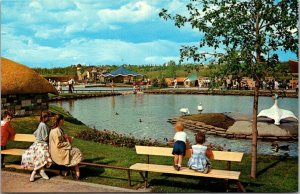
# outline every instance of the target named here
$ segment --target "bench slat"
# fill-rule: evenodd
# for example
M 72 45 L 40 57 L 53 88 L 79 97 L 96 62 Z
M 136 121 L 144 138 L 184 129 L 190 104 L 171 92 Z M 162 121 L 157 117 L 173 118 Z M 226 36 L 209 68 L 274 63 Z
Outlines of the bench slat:
M 138 154 L 151 155 L 164 156 L 168 156 L 173 157 L 172 152 L 173 148 L 163 147 L 145 146 L 135 146 L 137 155 Z M 213 151 L 213 156 L 212 160 L 221 160 L 228 161 L 241 162 L 243 157 L 243 154 L 245 153 L 237 152 L 218 151 Z M 186 151 L 186 155 L 185 156 L 186 158 L 190 158 L 191 156 L 191 149 L 190 149 Z
M 29 142 L 33 142 L 37 139 L 36 138 L 33 134 L 21 134 L 17 133 L 14 138 L 13 141 L 18 141 Z
M 162 173 L 176 174 L 185 175 L 214 178 L 225 179 L 238 180 L 241 172 L 235 171 L 221 170 L 215 169 L 211 169 L 211 171 L 210 172 L 206 174 L 192 170 L 187 167 L 182 167 L 180 171 L 174 170 L 173 166 L 167 165 L 147 164 L 143 163 L 137 163 L 129 167 L 131 170 L 146 171 Z
M 26 150 L 27 149 L 21 149 L 11 148 L 13 149 L 9 149 L 1 150 L 1 154 L 14 155 L 19 155 L 19 156 L 23 154 Z

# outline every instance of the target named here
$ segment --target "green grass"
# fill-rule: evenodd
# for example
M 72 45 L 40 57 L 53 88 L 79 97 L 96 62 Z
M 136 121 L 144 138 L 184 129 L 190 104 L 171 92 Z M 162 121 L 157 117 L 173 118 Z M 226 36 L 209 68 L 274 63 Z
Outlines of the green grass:
M 250 154 L 245 154 L 242 162 L 232 164 L 232 170 L 236 170 L 241 171 L 241 181 L 248 192 L 298 192 L 298 158 L 286 158 L 274 156 L 259 155 L 257 161 L 257 178 L 254 180 L 250 179 L 250 168 L 251 158 Z M 167 174 L 153 173 L 149 172 L 149 182 L 153 192 L 225 192 L 225 187 L 224 180 L 218 179 L 199 178 L 187 176 L 182 176 Z M 87 141 L 79 139 L 75 139 L 73 145 L 79 148 L 83 153 L 85 161 L 90 162 L 128 167 L 137 162 L 146 162 L 146 157 L 135 154 L 135 149 L 123 147 L 119 147 Z M 121 187 L 128 188 L 127 172 L 123 170 L 104 168 L 100 168 L 81 166 L 82 181 Z M 37 126 L 39 121 L 39 117 L 22 117 L 22 118 L 13 118 L 12 123 L 18 133 L 33 133 Z M 64 130 L 71 135 L 74 135 L 81 130 L 89 128 L 85 125 L 65 121 Z M 138 172 L 132 171 L 131 176 L 133 186 L 131 187 L 135 189 L 143 185 L 142 179 Z M 167 164 L 171 165 L 173 159 L 169 157 L 160 157 L 150 157 L 150 163 Z M 14 156 L 6 156 L 5 163 L 13 163 L 20 164 L 20 157 Z M 9 142 L 8 147 L 29 147 L 30 143 Z M 213 168 L 226 168 L 226 162 L 213 161 Z M 51 106 L 50 108 L 52 112 L 59 112 L 65 115 L 69 115 L 61 109 Z M 235 191 L 236 186 L 231 184 L 232 191 Z M 186 158 L 183 164 L 188 163 Z M 21 172 L 29 173 L 30 172 L 21 170 Z M 11 169 L 3 169 L 6 170 L 13 170 Z

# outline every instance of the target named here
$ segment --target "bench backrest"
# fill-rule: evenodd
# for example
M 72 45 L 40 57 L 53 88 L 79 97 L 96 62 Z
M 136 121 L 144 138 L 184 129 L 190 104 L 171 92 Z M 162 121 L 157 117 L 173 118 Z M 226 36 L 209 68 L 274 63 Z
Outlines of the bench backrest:
M 28 142 L 33 142 L 37 139 L 36 138 L 33 134 L 21 134 L 17 133 L 17 135 L 16 133 L 13 139 L 13 141 L 17 141 Z
M 168 156 L 173 157 L 172 152 L 173 148 L 165 147 L 144 146 L 135 146 L 137 154 L 148 155 L 164 156 Z M 242 161 L 243 153 L 239 152 L 218 151 L 217 151 L 213 151 L 213 157 L 209 159 L 214 160 L 219 160 L 236 162 L 240 162 Z M 191 157 L 192 149 L 188 149 L 187 151 L 186 149 L 186 153 L 185 157 L 187 158 L 189 158 Z

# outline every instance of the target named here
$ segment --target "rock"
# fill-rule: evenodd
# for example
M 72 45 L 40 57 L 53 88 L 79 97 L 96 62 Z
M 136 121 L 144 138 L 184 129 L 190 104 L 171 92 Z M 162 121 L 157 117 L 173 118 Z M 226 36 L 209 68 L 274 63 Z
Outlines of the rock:
M 245 139 L 246 137 L 246 135 L 244 134 L 235 134 L 234 137 L 239 138 Z
M 281 126 L 278 126 L 271 123 L 259 122 L 258 122 L 257 126 L 258 132 L 258 136 L 265 137 L 289 137 L 293 135 L 298 134 L 298 130 L 294 129 L 297 128 L 298 128 L 298 124 L 293 127 L 288 128 L 286 129 Z M 251 135 L 252 133 L 252 122 L 248 121 L 236 121 L 231 127 L 230 126 L 226 132 L 228 134 L 238 134 Z
M 217 133 L 217 135 L 223 137 L 227 137 L 227 134 L 223 133 Z
M 216 135 L 216 132 L 207 131 L 206 134 L 211 135 Z

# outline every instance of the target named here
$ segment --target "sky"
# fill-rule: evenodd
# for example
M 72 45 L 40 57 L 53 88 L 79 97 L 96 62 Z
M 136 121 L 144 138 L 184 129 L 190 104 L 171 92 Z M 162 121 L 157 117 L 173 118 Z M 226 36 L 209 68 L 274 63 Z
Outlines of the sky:
M 183 14 L 187 12 L 185 5 L 190 1 L 184 0 L 2 0 L 1 5 L 1 56 L 5 57 L 33 68 L 40 67 L 46 68 L 63 67 L 76 64 L 91 65 L 119 65 L 123 64 L 140 65 L 155 64 L 160 65 L 173 60 L 178 64 L 179 58 L 179 50 L 182 45 L 197 45 L 202 35 L 197 31 L 189 26 L 178 29 L 172 21 L 165 21 L 157 15 L 163 7 L 174 14 L 176 13 Z M 278 53 L 280 61 L 287 61 L 290 59 L 297 59 L 296 55 L 292 53 L 286 53 L 282 51 Z M 214 49 L 206 47 L 202 52 L 212 52 Z

